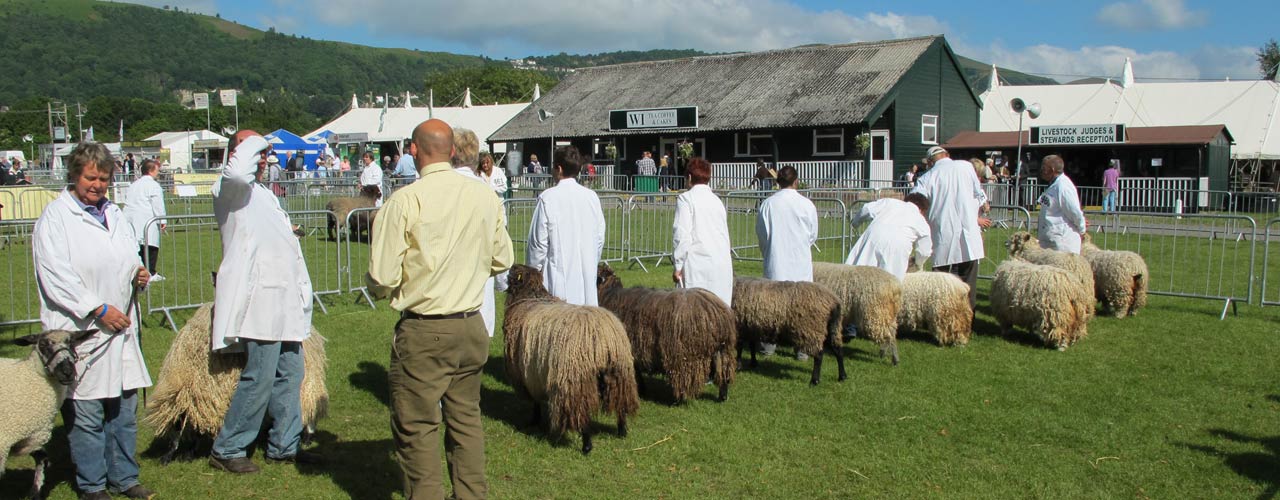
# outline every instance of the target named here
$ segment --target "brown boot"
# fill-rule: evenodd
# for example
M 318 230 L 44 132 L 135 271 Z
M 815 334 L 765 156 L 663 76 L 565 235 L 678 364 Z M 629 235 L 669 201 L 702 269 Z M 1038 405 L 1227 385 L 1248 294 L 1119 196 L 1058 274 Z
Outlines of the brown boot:
M 259 467 L 246 457 L 242 457 L 226 459 L 221 459 L 214 456 L 210 456 L 209 461 L 210 466 L 216 469 L 237 474 L 244 474 L 255 473 L 259 471 Z

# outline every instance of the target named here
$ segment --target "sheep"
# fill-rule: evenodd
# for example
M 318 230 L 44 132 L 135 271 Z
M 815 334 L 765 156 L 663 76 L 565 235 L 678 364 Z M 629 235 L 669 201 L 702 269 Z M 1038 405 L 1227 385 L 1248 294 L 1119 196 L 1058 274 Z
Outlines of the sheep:
M 504 320 L 504 354 L 507 377 L 518 395 L 534 402 L 533 423 L 540 421 L 542 403 L 548 407 L 550 431 L 557 436 L 571 430 L 582 435 L 584 456 L 592 451 L 592 416 L 602 410 L 616 415 L 618 435 L 627 436 L 627 418 L 639 410 L 639 398 L 634 374 L 635 366 L 623 325 L 611 312 L 599 307 L 568 304 L 550 294 L 545 288 L 539 270 L 523 265 L 516 265 L 509 271 L 506 308 Z
M 1092 307 L 1092 295 L 1079 288 L 1077 281 L 1070 273 L 1058 267 L 1031 263 L 1018 259 L 1008 259 L 997 267 L 991 290 L 991 305 L 993 315 L 999 324 L 1002 334 L 1008 335 L 1013 326 L 1020 326 L 1039 336 L 1047 345 L 1063 350 L 1087 335 L 1087 325 Z
M 912 272 L 905 275 L 902 285 L 902 304 L 897 318 L 899 330 L 908 332 L 926 328 L 940 345 L 967 345 L 971 335 L 973 312 L 968 303 L 969 286 L 955 275 L 943 272 Z
M 212 439 L 220 430 L 245 362 L 244 353 L 210 353 L 213 304 L 203 304 L 175 337 L 161 367 L 157 384 L 152 389 L 143 421 L 155 428 L 157 436 L 171 436 L 171 447 L 161 459 L 162 465 L 171 462 L 178 451 L 183 435 L 191 431 L 199 437 Z M 306 440 L 315 433 L 317 421 L 327 416 L 329 398 L 325 381 L 327 360 L 325 349 L 325 340 L 313 324 L 310 337 L 303 341 L 304 375 L 300 390 L 301 414 Z
M 1085 290 L 1090 291 L 1090 296 L 1095 288 L 1093 272 L 1087 260 L 1078 254 L 1042 248 L 1037 238 L 1029 232 L 1020 231 L 1011 235 L 1005 244 L 1010 257 L 1024 260 L 1033 263 L 1053 266 L 1066 270 L 1073 279 Z M 1089 318 L 1093 318 L 1095 303 L 1091 301 L 1089 308 Z
M 902 304 L 902 286 L 896 277 L 886 271 L 874 267 L 815 262 L 813 266 L 815 282 L 830 289 L 840 301 L 843 312 L 842 326 L 854 325 L 857 331 L 879 345 L 881 357 L 885 356 L 886 352 L 890 353 L 894 366 L 899 363 L 897 343 L 898 314 Z
M 1091 242 L 1091 238 L 1086 234 L 1082 246 L 1082 254 L 1092 267 L 1095 286 L 1095 296 L 1105 310 L 1117 318 L 1123 318 L 1128 315 L 1135 315 L 1137 310 L 1146 305 L 1148 280 L 1150 276 L 1147 266 L 1142 256 L 1134 252 L 1126 251 L 1101 250 Z
M 736 366 L 732 351 L 737 341 L 737 324 L 730 306 L 713 293 L 701 288 L 666 289 L 624 288 L 622 280 L 606 264 L 599 264 L 597 277 L 599 304 L 614 313 L 625 326 L 635 361 L 638 383 L 643 383 L 642 373 L 661 373 L 666 375 L 672 389 L 673 401 L 680 403 L 697 396 L 710 375 L 712 381 L 719 389 L 718 401 L 725 401 L 736 373 Z
M 19 346 L 35 345 L 30 355 L 22 359 L 0 359 L 0 392 L 4 397 L 5 417 L 0 422 L 0 477 L 9 456 L 31 455 L 36 460 L 30 495 L 32 499 L 40 499 L 44 480 L 44 473 L 49 461 L 43 447 L 51 437 L 55 417 L 65 398 L 68 387 L 76 378 L 76 346 L 93 335 L 97 330 L 74 332 L 62 330 L 51 330 L 15 339 Z
M 336 241 L 336 234 L 346 228 L 348 221 L 348 216 L 353 210 L 365 208 L 375 208 L 378 197 L 378 193 L 362 189 L 358 196 L 337 198 L 331 200 L 326 203 L 325 208 L 328 212 L 327 219 L 328 239 Z M 351 236 L 358 237 L 363 232 L 370 231 L 377 214 L 377 210 L 362 210 L 357 212 L 351 218 L 352 229 Z
M 737 356 L 740 363 L 743 350 L 749 344 L 751 348 L 751 367 L 757 366 L 756 352 L 761 341 L 776 342 L 776 338 L 784 333 L 790 337 L 796 346 L 796 350 L 813 358 L 813 368 L 809 385 L 819 384 L 824 347 L 836 356 L 840 381 L 846 380 L 840 324 L 842 319 L 840 303 L 833 293 L 824 287 L 810 282 L 778 281 L 738 276 L 734 280 L 732 307 L 737 320 L 739 338 Z

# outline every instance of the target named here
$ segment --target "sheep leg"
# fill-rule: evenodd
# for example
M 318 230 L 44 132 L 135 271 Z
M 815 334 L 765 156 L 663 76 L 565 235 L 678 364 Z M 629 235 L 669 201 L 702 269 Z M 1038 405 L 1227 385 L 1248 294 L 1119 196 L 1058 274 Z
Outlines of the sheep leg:
M 592 437 L 592 431 L 589 423 L 587 428 L 582 431 L 582 436 L 583 442 L 582 453 L 587 456 L 592 450 L 593 448 Z
M 891 353 L 893 367 L 899 365 L 899 357 L 898 348 L 896 340 L 891 340 L 889 346 L 890 351 Z
M 618 416 L 617 423 L 618 435 L 621 437 L 625 437 L 628 435 L 627 420 L 625 413 Z
M 161 465 L 166 465 L 172 462 L 179 449 L 184 428 L 179 427 L 173 437 L 171 441 L 169 449 L 165 454 L 161 456 L 160 461 Z
M 45 470 L 49 462 L 47 455 L 43 449 L 32 451 L 31 456 L 35 461 L 35 465 L 30 495 L 31 500 L 42 500 L 41 492 L 45 478 Z
M 817 354 L 813 358 L 813 366 L 810 384 L 812 386 L 817 386 L 820 380 L 821 368 L 823 360 L 823 351 L 819 350 Z
M 637 368 L 636 371 L 635 378 L 637 385 L 638 394 L 641 396 L 645 395 L 647 392 L 644 378 L 642 374 L 640 369 Z
M 530 420 L 527 426 L 531 428 L 539 426 L 540 425 L 541 419 L 541 409 L 539 404 L 535 402 L 532 406 L 533 409 Z

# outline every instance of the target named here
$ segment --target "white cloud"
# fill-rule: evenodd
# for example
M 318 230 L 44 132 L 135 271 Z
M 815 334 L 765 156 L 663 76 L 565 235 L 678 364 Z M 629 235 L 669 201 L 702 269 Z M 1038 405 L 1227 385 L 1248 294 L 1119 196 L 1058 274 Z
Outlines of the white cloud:
M 218 12 L 215 0 L 123 0 L 124 2 L 145 5 L 160 8 L 167 7 L 179 9 L 183 11 L 191 11 L 212 16 Z
M 1131 48 L 1116 46 L 1089 46 L 1072 49 L 1043 44 L 1016 49 L 1011 49 L 997 43 L 965 55 L 1023 72 L 1048 76 L 1062 82 L 1066 82 L 1088 77 L 1120 78 L 1126 57 L 1131 59 L 1136 80 L 1153 79 L 1258 79 L 1252 47 L 1240 47 L 1204 46 L 1190 53 L 1185 54 L 1168 51 L 1141 52 Z
M 1121 28 L 1140 30 L 1170 30 L 1204 25 L 1208 19 L 1208 12 L 1204 10 L 1188 10 L 1183 0 L 1139 0 L 1135 1 L 1111 3 L 1101 8 L 1096 16 L 1100 22 Z

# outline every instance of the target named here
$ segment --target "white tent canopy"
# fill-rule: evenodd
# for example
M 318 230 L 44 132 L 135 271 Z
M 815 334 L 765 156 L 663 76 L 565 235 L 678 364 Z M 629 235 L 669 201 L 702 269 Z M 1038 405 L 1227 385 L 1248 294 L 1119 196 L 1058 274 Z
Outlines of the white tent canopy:
M 979 131 L 1017 131 L 1018 115 L 1010 110 L 1009 101 L 1021 97 L 1027 104 L 1040 103 L 1043 114 L 1036 120 L 1024 120 L 1024 129 L 1033 126 L 1104 124 L 1118 123 L 1133 127 L 1225 124 L 1235 140 L 1231 156 L 1236 159 L 1280 159 L 1280 94 L 1280 83 L 1267 80 L 1250 81 L 1133 83 L 1131 70 L 1127 64 L 1122 81 L 1084 84 L 1020 86 L 996 85 L 982 95 L 983 106 Z
M 169 150 L 169 169 L 181 171 L 190 171 L 192 166 L 192 145 L 195 141 L 204 140 L 217 140 L 225 145 L 228 141 L 227 137 L 208 130 L 193 131 L 162 132 L 146 138 L 147 141 L 160 141 L 160 148 Z
M 367 133 L 369 142 L 399 142 L 409 138 L 414 127 L 431 118 L 441 119 L 452 126 L 471 129 L 483 141 L 528 105 L 528 103 L 459 107 L 395 107 L 355 108 L 304 136 L 311 137 L 326 130 L 336 134 Z

